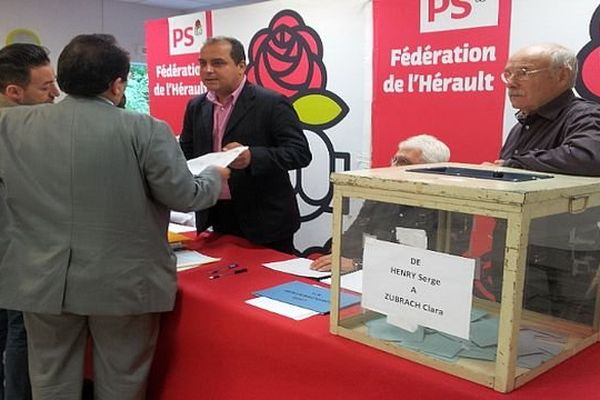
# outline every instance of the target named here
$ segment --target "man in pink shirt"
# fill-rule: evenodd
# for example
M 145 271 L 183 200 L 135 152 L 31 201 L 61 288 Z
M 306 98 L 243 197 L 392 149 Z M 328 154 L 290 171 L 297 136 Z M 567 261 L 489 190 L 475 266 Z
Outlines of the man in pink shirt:
M 181 148 L 188 160 L 210 152 L 225 150 L 240 146 L 249 146 L 230 166 L 232 170 L 231 176 L 216 205 L 196 215 L 197 231 L 202 231 L 211 226 L 215 232 L 240 236 L 258 244 L 291 254 L 294 250 L 293 236 L 300 226 L 300 216 L 294 191 L 290 181 L 288 171 L 307 166 L 312 158 L 307 141 L 294 110 L 284 96 L 248 82 L 245 75 L 246 67 L 244 47 L 237 39 L 226 37 L 213 37 L 202 46 L 199 59 L 201 79 L 209 92 L 192 99 L 187 106 L 180 141 Z

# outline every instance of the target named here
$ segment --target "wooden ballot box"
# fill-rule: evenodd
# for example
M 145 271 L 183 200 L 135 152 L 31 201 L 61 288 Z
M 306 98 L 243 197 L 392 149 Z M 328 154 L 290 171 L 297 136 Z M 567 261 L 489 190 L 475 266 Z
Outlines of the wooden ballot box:
M 598 289 L 600 254 L 600 179 L 543 173 L 478 165 L 443 163 L 334 173 L 331 178 L 334 186 L 333 211 L 331 332 L 413 361 L 503 392 L 509 392 L 598 341 Z M 347 290 L 362 292 L 362 304 L 340 309 L 339 293 Z M 347 278 L 354 286 L 344 285 Z

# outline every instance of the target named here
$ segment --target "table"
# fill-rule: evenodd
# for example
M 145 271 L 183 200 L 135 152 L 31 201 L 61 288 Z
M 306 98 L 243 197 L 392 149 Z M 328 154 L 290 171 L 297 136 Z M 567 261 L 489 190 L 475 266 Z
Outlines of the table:
M 254 291 L 297 279 L 311 281 L 261 267 L 262 262 L 285 260 L 291 256 L 256 246 L 236 237 L 204 234 L 188 246 L 208 255 L 222 258 L 221 262 L 180 272 L 178 296 L 174 311 L 164 314 L 158 344 L 149 382 L 149 399 L 171 400 L 334 399 L 504 399 L 562 399 L 600 399 L 597 385 L 600 381 L 600 345 L 595 345 L 513 392 L 504 394 L 411 362 L 329 333 L 329 316 L 315 316 L 302 321 L 296 321 L 244 304 Z M 234 262 L 248 268 L 248 272 L 210 280 L 208 271 Z

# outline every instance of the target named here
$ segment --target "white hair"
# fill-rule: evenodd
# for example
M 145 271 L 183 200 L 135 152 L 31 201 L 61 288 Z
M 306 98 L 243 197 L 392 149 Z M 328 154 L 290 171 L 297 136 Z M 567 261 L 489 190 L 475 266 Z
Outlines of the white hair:
M 576 54 L 571 50 L 561 45 L 554 43 L 544 43 L 542 44 L 531 46 L 550 59 L 550 65 L 554 68 L 564 68 L 568 69 L 570 73 L 569 80 L 569 84 L 572 89 L 575 86 L 577 74 L 578 74 L 578 62 Z
M 425 163 L 447 162 L 450 157 L 450 150 L 447 145 L 432 135 L 422 134 L 407 138 L 399 143 L 398 147 L 400 150 L 405 149 L 419 149 L 422 153 L 422 158 Z

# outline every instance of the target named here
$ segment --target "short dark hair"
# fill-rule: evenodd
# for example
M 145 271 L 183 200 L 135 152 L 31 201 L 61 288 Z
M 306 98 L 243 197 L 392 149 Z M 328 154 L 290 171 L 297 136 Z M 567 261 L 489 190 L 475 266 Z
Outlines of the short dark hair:
M 0 49 L 0 92 L 4 92 L 8 85 L 15 84 L 25 88 L 30 83 L 31 75 L 30 70 L 33 68 L 43 66 L 50 64 L 49 51 L 44 47 L 38 45 L 26 43 L 15 43 Z
M 60 54 L 57 68 L 58 82 L 61 89 L 68 94 L 92 97 L 100 94 L 107 90 L 112 82 L 119 78 L 127 80 L 130 67 L 130 61 L 128 52 L 119 47 L 114 36 L 107 34 L 83 34 L 77 36 L 70 41 Z
M 231 50 L 230 55 L 237 66 L 242 61 L 246 62 L 246 57 L 244 47 L 242 43 L 238 40 L 232 37 L 222 36 L 216 36 L 206 40 L 203 46 L 214 44 L 221 42 L 228 42 L 231 46 Z

